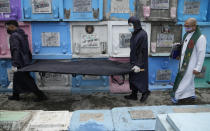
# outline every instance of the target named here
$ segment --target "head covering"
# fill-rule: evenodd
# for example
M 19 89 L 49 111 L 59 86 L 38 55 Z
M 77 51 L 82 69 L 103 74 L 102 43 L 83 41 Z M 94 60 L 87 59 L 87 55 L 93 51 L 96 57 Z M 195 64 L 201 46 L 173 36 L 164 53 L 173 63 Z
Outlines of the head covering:
M 136 17 L 135 16 L 131 16 L 128 20 L 128 24 L 131 23 L 134 25 L 134 30 L 136 31 L 137 30 L 141 30 L 142 29 L 140 20 Z
M 5 25 L 13 25 L 17 27 L 19 27 L 19 25 L 17 21 L 15 20 L 11 20 L 6 22 L 5 21 Z

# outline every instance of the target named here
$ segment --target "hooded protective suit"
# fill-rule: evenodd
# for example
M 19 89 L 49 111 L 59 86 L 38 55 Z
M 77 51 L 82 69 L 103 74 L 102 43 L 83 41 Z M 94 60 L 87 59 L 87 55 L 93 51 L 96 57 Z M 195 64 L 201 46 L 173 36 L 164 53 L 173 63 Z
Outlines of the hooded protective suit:
M 24 32 L 23 30 L 18 28 L 17 30 L 12 33 L 9 40 L 10 42 L 10 48 L 12 59 L 12 65 L 18 68 L 21 68 L 31 63 L 32 59 L 32 55 L 29 49 L 28 37 Z
M 20 69 L 26 66 L 31 63 L 32 59 L 32 55 L 29 48 L 28 37 L 22 29 L 17 28 L 16 30 L 12 32 L 9 40 L 10 44 L 10 48 L 12 59 L 11 57 L 12 65 L 12 66 L 16 67 L 19 69 Z M 29 72 L 21 72 L 17 71 L 19 72 L 14 72 L 13 81 L 13 94 L 17 94 L 25 92 L 32 92 L 36 94 L 38 96 L 43 96 L 43 93 L 40 91 L 35 83 L 34 79 L 31 77 Z
M 137 66 L 145 70 L 145 71 L 137 73 L 133 72 L 129 74 L 129 77 L 130 89 L 135 92 L 145 93 L 148 92 L 148 40 L 147 33 L 142 29 L 140 21 L 135 17 L 130 17 L 128 21 L 128 23 L 132 23 L 134 26 L 134 31 L 130 40 L 130 64 L 133 66 Z

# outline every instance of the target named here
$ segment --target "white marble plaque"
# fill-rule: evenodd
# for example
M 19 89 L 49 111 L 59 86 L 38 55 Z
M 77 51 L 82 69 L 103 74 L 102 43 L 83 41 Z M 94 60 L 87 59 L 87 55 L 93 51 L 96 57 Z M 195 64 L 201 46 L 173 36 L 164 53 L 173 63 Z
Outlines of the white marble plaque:
M 100 42 L 96 34 L 81 34 L 81 48 L 99 48 L 100 46 Z

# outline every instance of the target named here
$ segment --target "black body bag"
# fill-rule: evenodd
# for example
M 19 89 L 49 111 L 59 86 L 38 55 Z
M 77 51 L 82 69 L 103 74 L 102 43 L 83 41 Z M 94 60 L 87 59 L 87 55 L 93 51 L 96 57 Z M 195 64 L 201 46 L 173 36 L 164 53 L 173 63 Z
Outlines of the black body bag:
M 95 60 L 91 59 L 92 60 L 76 60 L 68 61 L 48 60 L 38 60 L 31 64 L 23 68 L 18 70 L 18 71 L 27 72 L 32 72 L 51 73 L 68 74 L 72 74 L 73 78 L 74 77 L 77 75 L 88 75 L 107 76 L 111 76 L 115 82 L 116 82 L 120 85 L 124 83 L 124 79 L 123 80 L 123 82 L 119 82 L 112 76 L 118 75 L 122 75 L 125 79 L 125 75 L 130 73 L 131 71 L 131 67 L 130 63 L 122 63 L 114 61 L 109 60 L 99 59 Z

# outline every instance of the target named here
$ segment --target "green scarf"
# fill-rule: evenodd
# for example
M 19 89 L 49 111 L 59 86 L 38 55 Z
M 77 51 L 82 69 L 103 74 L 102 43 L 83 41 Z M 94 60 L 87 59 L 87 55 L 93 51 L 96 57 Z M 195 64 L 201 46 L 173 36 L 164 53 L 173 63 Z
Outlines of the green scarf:
M 197 41 L 201 35 L 201 33 L 199 28 L 197 25 L 196 30 L 189 41 L 186 49 L 185 54 L 181 68 L 180 67 L 179 65 L 179 71 L 176 77 L 175 82 L 173 88 L 173 90 L 171 94 L 172 97 L 175 97 L 175 93 L 179 86 L 179 85 L 185 74 L 190 60 L 195 44 L 196 46 Z M 187 36 L 190 33 L 185 33 L 184 37 L 183 38 L 183 42 Z

